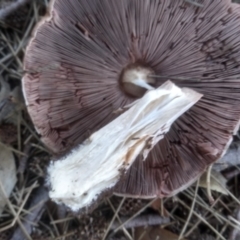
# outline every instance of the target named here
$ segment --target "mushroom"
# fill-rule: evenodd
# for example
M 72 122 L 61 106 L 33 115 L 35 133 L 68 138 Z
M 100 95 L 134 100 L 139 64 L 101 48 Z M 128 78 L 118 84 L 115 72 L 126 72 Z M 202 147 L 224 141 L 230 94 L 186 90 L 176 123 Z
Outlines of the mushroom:
M 132 164 L 139 155 L 142 155 L 142 162 L 146 159 L 149 153 L 152 149 L 164 136 L 169 130 L 172 123 L 181 115 L 197 102 L 203 96 L 187 88 L 180 89 L 170 82 L 167 82 L 155 90 L 148 91 L 142 98 L 132 103 L 129 109 L 111 122 L 93 134 L 85 141 L 65 156 L 57 161 L 53 162 L 48 169 L 48 175 L 49 185 L 51 189 L 50 194 L 51 199 L 59 203 L 63 203 L 70 207 L 73 211 L 88 209 L 105 195 L 107 190 L 109 193 L 121 179 L 121 177 Z M 133 79 L 133 83 L 140 82 L 137 74 Z
M 56 0 L 51 2 L 50 14 L 39 23 L 27 48 L 24 63 L 25 74 L 23 78 L 23 89 L 28 110 L 37 130 L 45 144 L 57 154 L 64 154 L 81 143 L 92 134 L 105 126 L 116 118 L 115 111 L 143 96 L 148 89 L 157 88 L 168 79 L 172 80 L 177 86 L 190 88 L 204 95 L 201 100 L 174 122 L 170 130 L 161 141 L 154 146 L 144 162 L 140 155 L 129 169 L 124 179 L 120 181 L 115 189 L 115 193 L 129 196 L 149 198 L 170 196 L 177 193 L 191 184 L 205 171 L 208 166 L 223 156 L 239 126 L 240 112 L 240 47 L 239 43 L 240 25 L 240 8 L 229 0 L 202 0 L 199 7 L 182 0 L 120 0 L 116 1 L 106 0 Z

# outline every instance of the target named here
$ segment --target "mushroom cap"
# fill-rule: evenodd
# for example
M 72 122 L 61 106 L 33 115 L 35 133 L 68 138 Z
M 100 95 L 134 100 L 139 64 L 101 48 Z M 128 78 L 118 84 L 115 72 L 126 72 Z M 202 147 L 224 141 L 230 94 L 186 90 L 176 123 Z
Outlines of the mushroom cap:
M 156 88 L 169 78 L 180 87 L 189 87 L 205 95 L 198 103 L 176 121 L 167 135 L 153 148 L 145 162 L 138 158 L 125 176 L 125 180 L 120 182 L 115 190 L 119 194 L 146 197 L 161 197 L 173 195 L 190 184 L 212 163 L 219 159 L 226 151 L 239 124 L 240 114 L 240 43 L 240 8 L 228 0 L 201 0 L 202 8 L 192 5 L 183 0 L 120 0 L 116 1 L 106 0 L 57 0 L 51 2 L 50 14 L 39 23 L 27 48 L 24 63 L 26 73 L 23 78 L 23 89 L 27 106 L 34 124 L 44 143 L 57 154 L 65 152 L 83 141 L 94 132 L 116 118 L 116 110 L 132 102 L 134 98 L 125 93 L 120 87 L 119 80 L 123 69 L 132 64 L 140 63 L 149 67 L 160 77 L 155 84 Z

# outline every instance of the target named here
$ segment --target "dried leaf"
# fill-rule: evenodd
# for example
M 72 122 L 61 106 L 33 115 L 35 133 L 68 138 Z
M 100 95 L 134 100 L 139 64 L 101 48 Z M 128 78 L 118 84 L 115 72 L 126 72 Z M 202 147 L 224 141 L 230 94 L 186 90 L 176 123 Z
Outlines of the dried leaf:
M 141 227 L 143 228 L 136 228 L 135 231 L 135 239 L 142 240 L 178 240 L 179 236 L 167 230 L 160 227 L 151 227 L 145 228 Z M 185 240 L 183 237 L 181 240 Z
M 210 184 L 210 188 L 211 190 L 219 192 L 223 194 L 228 195 L 228 193 L 226 189 L 227 188 L 226 183 L 227 183 L 227 179 L 220 173 L 216 171 L 212 170 L 211 173 Z M 199 186 L 205 188 L 207 188 L 207 172 L 205 172 L 201 177 L 200 179 Z
M 16 169 L 15 162 L 13 154 L 8 148 L 1 145 L 0 146 L 0 180 L 6 196 L 4 194 L 1 190 L 0 193 L 0 216 L 2 212 L 6 203 L 6 197 L 8 198 L 10 195 L 15 185 L 17 180 L 16 175 Z

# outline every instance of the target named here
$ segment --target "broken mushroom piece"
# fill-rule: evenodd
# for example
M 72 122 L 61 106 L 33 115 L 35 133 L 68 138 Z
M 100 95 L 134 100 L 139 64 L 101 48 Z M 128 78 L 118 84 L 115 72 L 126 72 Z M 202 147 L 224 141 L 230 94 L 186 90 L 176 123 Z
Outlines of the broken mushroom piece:
M 176 121 L 166 135 L 152 150 L 145 161 L 138 157 L 126 174 L 125 180 L 120 182 L 114 191 L 119 194 L 148 198 L 170 196 L 189 186 L 211 164 L 224 154 L 238 126 L 240 117 L 240 49 L 239 39 L 240 33 L 240 9 L 229 0 L 201 0 L 202 7 L 198 7 L 181 0 L 120 0 L 116 1 L 106 0 L 57 0 L 51 2 L 50 14 L 36 28 L 33 36 L 27 48 L 24 63 L 24 70 L 27 72 L 23 78 L 23 88 L 27 106 L 34 124 L 44 143 L 57 154 L 65 153 L 85 140 L 92 134 L 108 124 L 117 117 L 115 111 L 142 96 L 146 90 L 143 85 L 156 88 L 169 79 L 180 87 L 189 87 L 204 95 L 202 99 Z M 149 71 L 147 78 L 134 83 L 124 80 L 123 74 L 130 68 L 143 68 Z
M 74 211 L 89 207 L 101 197 L 105 192 L 110 190 L 119 182 L 120 178 L 132 164 L 140 153 L 143 162 L 155 144 L 157 144 L 169 130 L 172 123 L 181 115 L 196 103 L 202 96 L 196 92 L 186 88 L 180 89 L 170 82 L 167 82 L 157 89 L 149 91 L 140 99 L 131 104 L 131 108 L 122 114 L 117 118 L 93 134 L 82 144 L 74 149 L 66 156 L 57 161 L 52 162 L 48 170 L 49 185 L 51 186 L 50 197 L 58 203 L 64 203 Z

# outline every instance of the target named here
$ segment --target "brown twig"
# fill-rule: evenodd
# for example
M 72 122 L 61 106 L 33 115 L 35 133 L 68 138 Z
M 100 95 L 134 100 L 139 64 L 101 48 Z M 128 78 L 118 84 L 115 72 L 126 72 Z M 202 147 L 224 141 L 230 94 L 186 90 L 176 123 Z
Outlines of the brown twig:
M 137 217 L 126 223 L 124 226 L 126 229 L 139 227 L 148 226 L 160 225 L 167 224 L 171 221 L 170 220 L 168 217 L 161 217 L 160 215 L 156 214 L 145 214 Z M 121 225 L 115 221 L 112 225 L 111 228 L 113 230 L 119 227 Z M 123 222 L 125 222 L 129 219 L 127 218 L 121 218 L 122 223 Z

